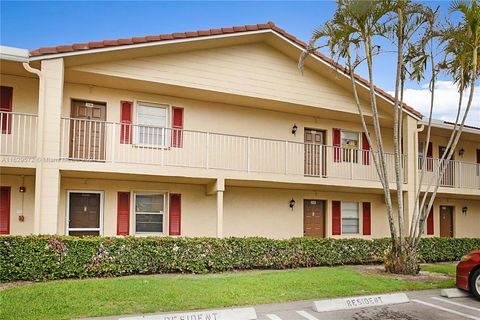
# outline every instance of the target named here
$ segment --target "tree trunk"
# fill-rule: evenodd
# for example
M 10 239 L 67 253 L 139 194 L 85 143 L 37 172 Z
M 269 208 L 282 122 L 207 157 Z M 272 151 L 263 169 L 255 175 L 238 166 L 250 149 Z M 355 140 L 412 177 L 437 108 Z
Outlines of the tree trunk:
M 419 273 L 420 269 L 418 248 L 409 244 L 409 241 L 407 241 L 402 245 L 398 242 L 390 248 L 386 255 L 384 259 L 385 267 L 386 271 L 395 274 L 416 275 Z

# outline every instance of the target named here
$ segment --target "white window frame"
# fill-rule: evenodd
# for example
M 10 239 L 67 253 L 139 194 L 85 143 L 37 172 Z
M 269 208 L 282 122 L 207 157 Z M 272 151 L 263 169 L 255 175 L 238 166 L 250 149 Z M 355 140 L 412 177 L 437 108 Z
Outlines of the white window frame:
M 65 233 L 68 236 L 70 231 L 99 231 L 99 236 L 102 236 L 104 232 L 103 230 L 104 222 L 104 191 L 94 190 L 67 190 L 66 205 L 65 212 L 66 210 Z M 70 218 L 70 193 L 89 193 L 100 194 L 100 215 L 99 228 L 69 228 Z
M 361 158 L 361 151 L 363 148 L 363 146 L 361 146 L 361 137 L 360 132 L 340 129 L 340 145 L 342 149 L 342 162 L 353 163 L 359 163 L 359 162 Z M 357 147 L 355 148 L 345 147 L 343 144 L 343 133 L 349 133 L 356 134 L 357 136 Z M 345 156 L 346 150 L 351 150 L 349 149 L 354 150 L 350 152 L 353 158 L 354 159 L 348 159 L 348 161 L 346 161 Z
M 361 216 L 360 218 L 361 213 L 360 206 L 360 202 L 352 201 L 341 201 L 340 208 L 341 222 L 340 220 L 341 230 L 341 234 L 344 235 L 350 235 L 348 236 L 355 235 L 360 235 L 362 226 L 361 225 Z M 356 204 L 357 209 L 358 229 L 356 233 L 345 233 L 343 229 L 343 212 L 344 204 L 346 203 L 352 203 Z
M 171 105 L 169 104 L 152 102 L 141 100 L 135 100 L 134 120 L 133 141 L 135 146 L 150 148 L 160 148 L 168 148 L 170 145 L 170 132 L 169 127 L 171 119 Z M 141 106 L 165 109 L 166 113 L 165 123 L 163 127 L 162 125 L 156 126 L 152 125 L 148 125 L 148 127 L 156 128 L 160 128 L 163 132 L 162 136 L 163 140 L 159 145 L 147 143 L 143 143 L 139 141 L 139 129 L 141 125 L 139 122 L 139 106 Z
M 133 235 L 166 235 L 167 222 L 168 210 L 169 206 L 168 202 L 169 196 L 168 192 L 164 191 L 148 191 L 136 190 L 132 192 L 133 199 L 132 204 L 133 204 L 132 213 L 133 211 L 132 220 Z M 136 227 L 136 220 L 137 216 L 136 207 L 137 195 L 163 195 L 163 203 L 164 205 L 163 212 L 159 213 L 142 212 L 139 214 L 163 214 L 162 224 L 162 228 L 163 228 L 162 232 L 137 232 Z

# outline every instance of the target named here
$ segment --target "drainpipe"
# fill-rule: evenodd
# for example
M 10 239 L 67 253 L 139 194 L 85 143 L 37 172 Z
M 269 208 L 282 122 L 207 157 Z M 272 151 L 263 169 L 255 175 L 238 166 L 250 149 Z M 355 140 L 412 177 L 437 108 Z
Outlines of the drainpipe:
M 44 152 L 43 147 L 44 143 L 43 142 L 44 122 L 45 96 L 44 92 L 45 88 L 44 81 L 44 77 L 41 71 L 30 66 L 28 62 L 24 62 L 23 65 L 24 69 L 31 73 L 36 74 L 39 78 L 39 88 L 38 117 L 37 126 L 38 124 L 37 133 L 36 167 L 35 188 L 34 220 L 34 234 L 40 234 L 40 211 L 42 198 L 40 194 L 41 192 L 41 186 L 43 174 L 43 158 Z

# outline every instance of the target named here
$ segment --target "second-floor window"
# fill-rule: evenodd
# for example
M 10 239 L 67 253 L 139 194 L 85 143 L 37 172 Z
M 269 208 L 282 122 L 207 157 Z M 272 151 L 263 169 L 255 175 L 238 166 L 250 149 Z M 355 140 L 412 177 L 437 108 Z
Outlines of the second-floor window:
M 141 145 L 160 146 L 165 146 L 167 132 L 166 132 L 168 113 L 168 106 L 142 102 L 138 102 L 136 110 L 137 134 L 137 144 Z
M 342 157 L 344 162 L 352 162 L 357 163 L 358 161 L 359 137 L 359 135 L 357 132 L 343 131 L 342 129 L 341 134 L 341 146 L 343 150 L 343 157 Z

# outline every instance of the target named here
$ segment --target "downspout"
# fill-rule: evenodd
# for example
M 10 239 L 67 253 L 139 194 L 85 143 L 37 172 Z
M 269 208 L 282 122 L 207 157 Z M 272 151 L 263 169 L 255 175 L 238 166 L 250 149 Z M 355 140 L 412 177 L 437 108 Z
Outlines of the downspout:
M 44 81 L 44 77 L 41 71 L 30 66 L 28 62 L 23 62 L 24 69 L 31 73 L 36 74 L 39 78 L 39 91 L 38 114 L 38 119 L 41 121 L 38 121 L 37 135 L 36 166 L 35 189 L 34 219 L 34 234 L 40 234 L 40 212 L 42 197 L 38 192 L 41 192 L 41 186 L 43 174 L 43 158 L 44 152 L 43 147 L 44 143 L 43 142 L 44 122 L 45 96 L 44 92 L 45 88 Z

